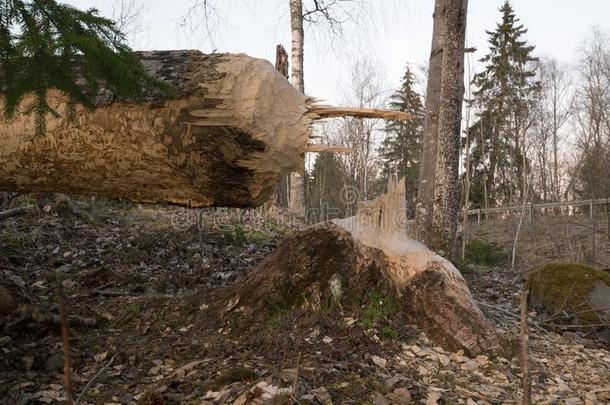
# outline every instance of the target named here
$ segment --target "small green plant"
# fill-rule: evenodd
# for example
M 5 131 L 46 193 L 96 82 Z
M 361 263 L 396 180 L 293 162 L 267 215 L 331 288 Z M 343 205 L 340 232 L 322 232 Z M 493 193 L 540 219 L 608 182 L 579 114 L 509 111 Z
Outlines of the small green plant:
M 508 256 L 495 242 L 485 242 L 477 239 L 467 242 L 465 258 L 467 263 L 493 266 L 502 264 L 507 261 Z
M 246 234 L 244 228 L 240 225 L 236 225 L 234 228 L 234 241 L 235 245 L 240 247 L 244 246 L 247 242 Z
M 11 248 L 18 250 L 22 250 L 26 248 L 30 243 L 32 238 L 30 234 L 16 234 L 14 235 L 8 234 L 3 236 L 3 241 Z
M 398 304 L 391 298 L 377 291 L 374 291 L 369 294 L 367 306 L 361 316 L 361 320 L 364 328 L 369 329 L 378 325 L 383 321 L 386 321 L 393 317 L 399 310 Z
M 270 235 L 262 231 L 258 230 L 251 230 L 251 231 L 247 233 L 247 240 L 251 243 L 252 243 L 256 245 L 261 245 L 267 242 L 271 239 Z
M 399 332 L 395 329 L 388 325 L 384 325 L 381 331 L 382 335 L 388 338 L 393 339 L 397 339 L 399 336 Z
M 281 329 L 285 321 L 284 313 L 281 311 L 275 311 L 267 320 L 267 328 L 268 332 L 273 332 L 278 330 Z

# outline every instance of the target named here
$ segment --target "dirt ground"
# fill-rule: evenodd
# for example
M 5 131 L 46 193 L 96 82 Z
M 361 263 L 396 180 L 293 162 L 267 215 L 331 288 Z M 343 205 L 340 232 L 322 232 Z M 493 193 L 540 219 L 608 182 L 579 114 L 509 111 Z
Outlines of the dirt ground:
M 443 350 L 412 326 L 388 316 L 385 297 L 374 297 L 380 303 L 353 314 L 339 310 L 305 326 L 280 312 L 257 324 L 232 331 L 208 309 L 207 298 L 242 278 L 273 250 L 282 237 L 300 227 L 299 222 L 266 211 L 208 210 L 199 211 L 86 200 L 83 206 L 91 215 L 81 216 L 34 213 L 0 222 L 0 278 L 2 285 L 20 298 L 18 310 L 0 319 L 0 402 L 8 404 L 62 403 L 65 399 L 62 385 L 63 353 L 58 317 L 58 296 L 61 284 L 69 317 L 74 399 L 83 404 L 243 404 L 266 403 L 289 404 L 368 403 L 377 404 L 483 404 L 518 403 L 521 395 L 519 366 L 517 358 L 480 356 L 473 358 Z M 534 403 L 598 404 L 610 403 L 610 352 L 603 342 L 578 331 L 544 328 L 541 315 L 531 312 L 531 339 Z M 505 263 L 497 267 L 469 265 L 464 272 L 472 292 L 491 321 L 508 339 L 518 337 L 518 297 L 522 278 Z M 485 237 L 485 228 L 480 228 L 477 237 Z

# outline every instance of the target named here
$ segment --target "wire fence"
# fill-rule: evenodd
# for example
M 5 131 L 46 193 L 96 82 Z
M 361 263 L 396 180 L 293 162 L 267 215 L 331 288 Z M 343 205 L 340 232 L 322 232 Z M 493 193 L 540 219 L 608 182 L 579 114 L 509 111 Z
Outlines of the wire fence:
M 569 215 L 569 216 L 588 214 L 591 221 L 596 213 L 596 207 L 602 205 L 606 206 L 604 212 L 607 212 L 610 206 L 610 198 L 602 198 L 600 199 L 576 200 L 556 202 L 532 203 L 530 202 L 525 204 L 500 207 L 486 208 L 468 210 L 464 210 L 463 213 L 470 220 L 471 217 L 476 215 L 477 225 L 480 225 L 481 221 L 494 218 L 510 217 L 510 213 L 515 211 L 520 212 L 524 210 L 530 223 L 534 220 L 536 215 L 543 215 L 547 213 Z M 500 214 L 495 216 L 489 214 Z

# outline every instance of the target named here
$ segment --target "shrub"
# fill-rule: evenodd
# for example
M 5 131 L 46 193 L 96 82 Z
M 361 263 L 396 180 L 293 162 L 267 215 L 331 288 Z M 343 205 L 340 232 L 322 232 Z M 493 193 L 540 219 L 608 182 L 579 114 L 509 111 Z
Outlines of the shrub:
M 504 252 L 500 246 L 493 242 L 488 243 L 477 239 L 467 242 L 465 258 L 468 263 L 484 265 L 499 265 L 507 261 L 508 255 Z

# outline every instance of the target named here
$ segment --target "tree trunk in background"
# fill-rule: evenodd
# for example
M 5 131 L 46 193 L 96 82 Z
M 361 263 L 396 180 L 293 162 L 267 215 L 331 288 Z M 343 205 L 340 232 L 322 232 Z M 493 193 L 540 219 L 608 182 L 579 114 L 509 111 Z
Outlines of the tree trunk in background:
M 433 249 L 442 250 L 448 255 L 454 254 L 454 244 L 457 227 L 459 211 L 459 161 L 461 118 L 464 89 L 464 57 L 466 22 L 468 0 L 448 0 L 445 18 L 445 39 L 442 66 L 441 91 L 438 125 L 437 154 L 435 177 L 435 185 L 431 244 Z
M 416 207 L 416 239 L 425 244 L 429 244 L 434 200 L 436 158 L 437 152 L 438 120 L 441 89 L 441 78 L 443 58 L 444 22 L 448 0 L 437 0 L 435 5 L 433 34 L 428 71 L 428 76 L 425 105 L 425 118 L 419 179 L 418 195 Z
M 554 94 L 553 103 L 553 132 L 552 136 L 553 148 L 553 197 L 555 202 L 560 201 L 561 197 L 559 181 L 558 156 L 558 135 L 559 127 L 558 123 L 557 100 L 556 96 Z
M 277 186 L 274 201 L 277 207 L 288 207 L 289 197 L 290 174 L 289 174 L 282 177 L 278 185 Z M 288 79 L 289 77 L 289 57 L 284 47 L 280 43 L 276 47 L 276 60 L 275 67 L 278 72 Z
M 291 29 L 292 35 L 292 83 L 297 90 L 304 94 L 304 76 L 303 72 L 304 50 L 304 37 L 302 0 L 290 0 Z M 303 173 L 295 172 L 290 175 L 290 191 L 289 206 L 291 211 L 301 216 L 305 216 L 305 197 L 304 192 Z
M 290 0 L 291 27 L 292 39 L 292 83 L 295 88 L 304 94 L 304 75 L 303 71 L 304 57 L 304 37 L 302 0 Z

